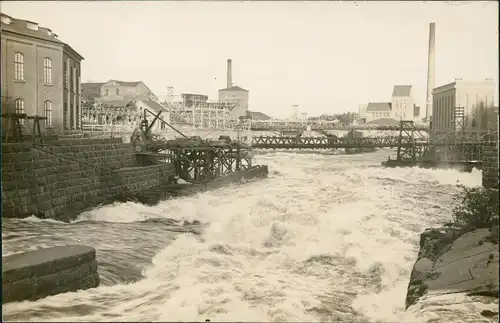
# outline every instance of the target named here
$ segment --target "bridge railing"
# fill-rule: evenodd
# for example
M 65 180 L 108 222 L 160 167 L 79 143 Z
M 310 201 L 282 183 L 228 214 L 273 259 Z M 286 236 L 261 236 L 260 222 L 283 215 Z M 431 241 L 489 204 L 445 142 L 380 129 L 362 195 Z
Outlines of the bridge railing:
M 435 143 L 431 143 L 425 138 L 418 138 L 406 137 L 395 135 L 388 135 L 388 136 L 353 138 L 346 137 L 338 138 L 317 137 L 263 136 L 252 137 L 252 147 L 257 148 L 267 148 L 271 149 L 276 148 L 333 148 L 370 147 L 381 148 L 385 147 L 389 148 L 402 147 L 421 147 L 433 145 L 436 146 L 445 146 L 450 144 L 445 142 Z M 452 144 L 456 146 L 473 145 L 480 145 L 485 141 L 479 140 L 459 143 L 455 142 Z
M 361 138 L 337 138 L 315 137 L 288 137 L 266 136 L 259 136 L 252 139 L 252 147 L 257 148 L 311 148 L 342 148 L 383 147 L 406 147 L 423 146 L 427 145 L 427 142 L 416 141 L 412 138 L 407 137 L 403 138 L 396 136 L 369 137 Z
M 252 121 L 250 126 L 252 130 L 306 130 L 309 128 L 314 131 L 329 130 L 368 130 L 395 131 L 399 130 L 400 126 L 399 124 L 395 125 L 352 125 L 337 123 L 306 123 L 266 122 Z M 423 131 L 429 131 L 429 127 L 426 125 L 417 125 L 413 128 L 416 130 Z

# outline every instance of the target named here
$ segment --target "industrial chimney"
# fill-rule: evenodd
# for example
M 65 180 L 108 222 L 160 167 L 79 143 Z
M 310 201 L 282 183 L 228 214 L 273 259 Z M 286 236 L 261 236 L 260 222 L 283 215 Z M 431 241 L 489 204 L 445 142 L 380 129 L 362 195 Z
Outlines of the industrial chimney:
M 229 59 L 227 61 L 227 88 L 231 88 L 232 86 L 232 61 L 233 60 Z
M 429 37 L 428 60 L 427 83 L 426 108 L 426 118 L 427 122 L 431 121 L 433 100 L 432 93 L 435 86 L 435 23 L 430 23 L 429 28 Z

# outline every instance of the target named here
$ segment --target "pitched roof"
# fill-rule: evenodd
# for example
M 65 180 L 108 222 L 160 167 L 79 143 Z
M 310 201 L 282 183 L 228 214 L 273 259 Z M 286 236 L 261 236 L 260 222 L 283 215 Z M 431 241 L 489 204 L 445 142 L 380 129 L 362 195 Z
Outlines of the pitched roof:
M 248 111 L 249 114 L 251 119 L 256 120 L 269 120 L 272 118 L 267 115 L 263 113 L 259 112 Z
M 366 124 L 379 125 L 395 125 L 399 123 L 399 121 L 395 119 L 391 118 L 379 118 L 381 119 L 376 119 L 369 122 Z
M 75 55 L 81 60 L 85 59 L 77 51 L 73 49 L 70 45 L 63 42 L 58 38 L 57 34 L 52 32 L 52 30 L 48 28 L 42 27 L 37 23 L 31 21 L 14 18 L 2 13 L 1 16 L 10 19 L 11 23 L 5 23 L 2 21 L 1 25 L 2 31 L 6 31 L 12 33 L 28 37 L 63 45 L 64 49 L 65 49 Z M 27 25 L 28 23 L 36 25 L 38 28 L 38 30 L 29 29 Z
M 116 100 L 100 101 L 100 103 L 102 106 L 118 108 L 121 107 L 125 107 L 129 105 L 129 104 L 134 101 L 125 99 L 123 100 Z
M 4 14 L 1 15 L 4 17 L 8 17 L 11 21 L 10 25 L 3 22 L 1 23 L 2 31 L 6 31 L 31 37 L 55 43 L 63 44 L 64 43 L 54 36 L 50 29 L 39 26 L 37 23 L 26 20 L 18 19 L 12 17 Z M 38 30 L 32 30 L 27 27 L 27 23 L 30 23 L 38 25 Z
M 226 88 L 219 90 L 220 91 L 224 91 L 228 90 L 233 91 L 242 91 L 249 92 L 249 91 L 238 86 L 234 86 Z
M 81 60 L 85 59 L 82 57 L 84 56 L 82 56 L 75 50 L 69 45 L 66 43 L 65 42 L 63 46 L 65 50 L 71 54 L 75 55 Z
M 114 80 L 112 79 L 108 81 L 108 82 L 112 81 L 117 83 L 121 85 L 122 86 L 130 87 L 134 87 L 138 85 L 138 84 L 142 82 L 143 81 L 135 81 L 131 82 L 125 81 Z
M 391 111 L 391 103 L 389 102 L 369 102 L 366 109 L 366 112 L 383 111 Z
M 81 84 L 82 88 L 82 96 L 84 96 L 88 99 L 95 98 L 100 96 L 100 90 L 101 86 L 105 83 L 83 83 Z
M 159 103 L 155 101 L 151 100 L 137 100 L 137 101 L 142 103 L 147 106 L 150 110 L 157 112 L 161 111 L 164 112 L 168 111 L 167 108 L 166 108 Z
M 410 96 L 412 85 L 395 85 L 393 89 L 392 97 L 406 97 Z

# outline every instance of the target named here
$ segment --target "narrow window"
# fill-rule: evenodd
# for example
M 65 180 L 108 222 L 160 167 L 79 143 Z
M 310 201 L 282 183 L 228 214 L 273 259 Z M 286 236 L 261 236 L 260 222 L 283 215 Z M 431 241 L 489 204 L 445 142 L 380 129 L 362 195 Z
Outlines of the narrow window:
M 81 95 L 81 86 L 80 71 L 78 70 L 76 70 L 77 76 L 77 94 L 80 95 Z
M 72 82 L 71 90 L 76 93 L 77 89 L 77 75 L 76 73 L 77 71 L 75 67 L 73 67 L 72 70 L 72 78 L 71 82 Z
M 39 28 L 38 24 L 27 22 L 27 28 L 32 30 L 37 31 L 39 30 Z
M 75 124 L 74 123 L 73 114 L 75 110 L 74 109 L 74 105 L 72 102 L 70 105 L 70 129 L 75 129 L 73 128 Z
M 105 91 L 105 95 L 108 96 L 109 96 L 109 89 L 106 89 Z
M 63 111 L 63 125 L 64 129 L 69 129 L 68 124 L 68 106 L 67 102 L 64 102 Z
M 45 101 L 44 104 L 44 115 L 46 119 L 45 120 L 45 126 L 52 126 L 52 106 L 51 101 Z
M 70 81 L 70 88 L 69 86 L 70 91 L 74 91 L 74 67 L 73 69 L 70 65 L 70 78 L 69 83 Z
M 15 102 L 15 113 L 18 114 L 23 114 L 25 113 L 24 104 L 24 100 L 22 99 L 16 99 Z M 19 121 L 21 125 L 24 125 L 24 119 L 20 119 Z
M 117 88 L 116 91 L 116 95 L 119 95 L 120 91 L 119 93 L 119 88 Z
M 15 80 L 24 80 L 24 55 L 20 53 L 15 53 L 14 58 L 14 68 L 15 76 L 14 74 Z
M 47 84 L 52 84 L 52 60 L 49 58 L 44 58 L 44 83 Z
M 64 86 L 67 90 L 68 87 L 67 68 L 67 64 L 65 61 L 63 64 L 63 72 Z
M 65 81 L 65 86 L 68 90 L 69 88 L 69 80 L 70 74 L 69 70 L 71 65 L 70 64 L 70 60 L 71 59 L 67 58 L 65 67 L 66 75 L 65 73 L 65 78 L 64 83 Z

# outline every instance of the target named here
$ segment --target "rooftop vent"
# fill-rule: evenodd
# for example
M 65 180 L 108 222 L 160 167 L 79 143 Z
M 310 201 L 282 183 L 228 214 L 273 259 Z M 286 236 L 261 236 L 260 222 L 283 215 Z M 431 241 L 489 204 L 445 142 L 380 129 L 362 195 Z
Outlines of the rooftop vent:
M 53 34 L 51 30 L 49 29 L 47 29 L 47 34 L 50 36 L 54 35 Z
M 55 33 L 51 32 L 51 33 L 54 38 L 58 39 L 58 35 Z
M 32 30 L 37 31 L 39 30 L 38 25 L 38 24 L 31 22 L 27 22 L 27 28 Z
M 7 16 L 3 15 L 2 15 L 0 19 L 2 23 L 9 24 L 13 23 L 12 22 L 11 18 Z

